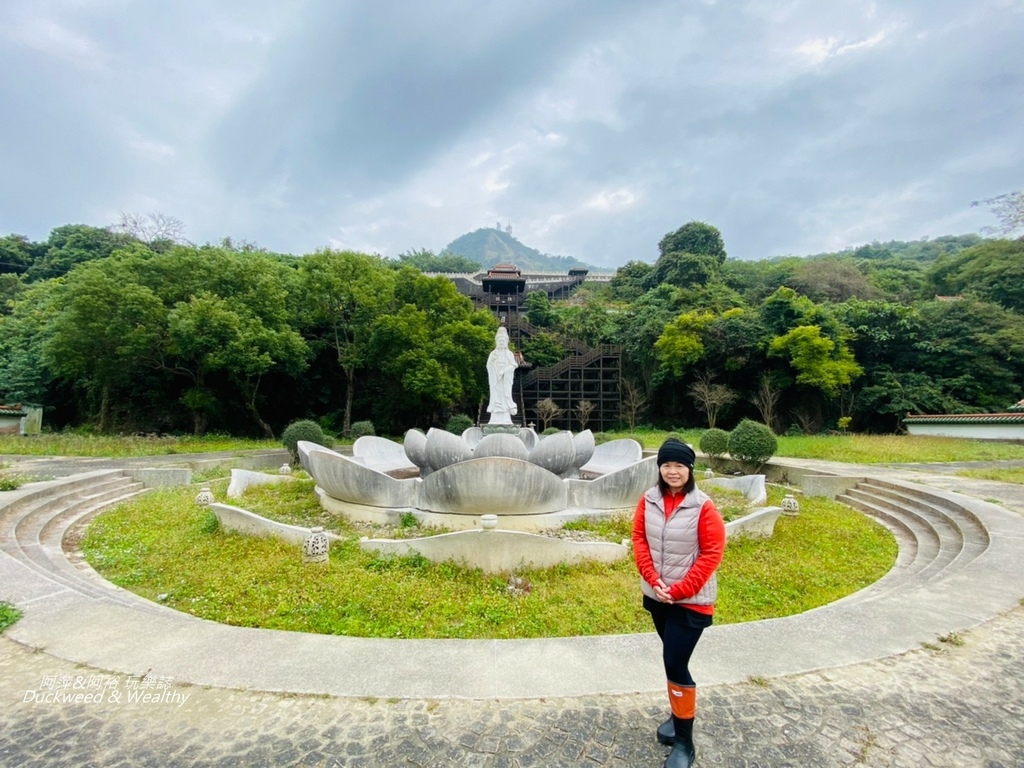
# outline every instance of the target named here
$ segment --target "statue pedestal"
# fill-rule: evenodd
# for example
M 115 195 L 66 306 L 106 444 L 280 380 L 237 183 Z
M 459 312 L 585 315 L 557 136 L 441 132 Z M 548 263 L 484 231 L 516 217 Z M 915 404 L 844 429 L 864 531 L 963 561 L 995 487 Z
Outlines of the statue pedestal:
M 488 424 L 482 426 L 481 430 L 484 435 L 495 434 L 509 434 L 518 435 L 519 431 L 519 428 L 513 424 Z

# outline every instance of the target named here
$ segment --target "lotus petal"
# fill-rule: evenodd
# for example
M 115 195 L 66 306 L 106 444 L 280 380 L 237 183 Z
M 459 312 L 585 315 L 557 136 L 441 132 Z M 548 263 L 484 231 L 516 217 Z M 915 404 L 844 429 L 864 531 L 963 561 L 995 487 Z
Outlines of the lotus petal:
M 617 439 L 596 446 L 590 460 L 579 468 L 583 471 L 604 474 L 632 465 L 641 460 L 643 451 L 641 446 L 635 439 Z
M 440 513 L 465 514 L 513 514 L 518 515 L 554 512 L 565 508 L 568 496 L 565 481 L 534 464 L 516 459 L 490 457 L 467 461 L 439 469 L 421 482 L 419 497 L 419 508 Z
M 524 461 L 528 460 L 529 453 L 526 447 L 517 435 L 496 433 L 484 436 L 476 446 L 473 453 L 473 458 L 498 457 L 514 458 Z
M 307 473 L 311 474 L 309 468 L 307 461 L 308 451 L 314 448 L 324 450 L 337 455 L 341 455 L 332 450 L 313 442 L 301 440 L 297 442 L 297 453 L 299 454 L 300 462 L 303 468 Z
M 540 440 L 535 430 L 531 428 L 520 428 L 519 433 L 519 437 L 526 447 L 528 451 L 532 451 Z
M 431 469 L 437 470 L 447 466 L 472 459 L 472 450 L 460 437 L 444 430 L 431 428 L 426 435 L 426 462 Z
M 571 432 L 561 431 L 543 438 L 529 454 L 529 461 L 557 475 L 561 475 L 566 472 L 577 467 L 575 460 L 575 450 Z
M 415 465 L 421 468 L 427 467 L 426 452 L 426 436 L 420 431 L 416 429 L 411 429 L 406 432 L 404 439 L 403 447 L 406 457 Z
M 483 430 L 478 427 L 470 427 L 462 432 L 462 438 L 470 448 L 474 448 L 484 436 Z
M 635 507 L 641 495 L 657 482 L 658 472 L 655 455 L 641 461 L 605 474 L 593 480 L 565 480 L 568 487 L 570 506 L 586 509 L 631 509 Z
M 388 472 L 396 470 L 408 470 L 416 468 L 414 463 L 409 460 L 401 444 L 388 439 L 376 436 L 366 435 L 357 439 L 353 445 L 352 452 L 354 458 L 362 459 L 365 465 L 379 471 Z
M 420 482 L 419 478 L 398 480 L 386 474 L 362 465 L 345 456 L 316 447 L 308 451 L 309 472 L 319 486 L 328 496 L 342 501 L 379 507 L 396 508 L 407 508 L 415 505 L 416 485 Z
M 590 460 L 595 450 L 596 444 L 592 431 L 588 429 L 573 436 L 573 442 L 576 455 L 576 467 L 581 466 Z

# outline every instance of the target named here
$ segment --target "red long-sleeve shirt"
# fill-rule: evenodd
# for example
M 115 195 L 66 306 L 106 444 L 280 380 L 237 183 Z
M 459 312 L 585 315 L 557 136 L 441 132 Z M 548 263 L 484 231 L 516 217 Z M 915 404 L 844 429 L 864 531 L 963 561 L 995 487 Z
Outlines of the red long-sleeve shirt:
M 701 508 L 698 520 L 698 531 L 699 553 L 697 559 L 682 579 L 674 584 L 668 585 L 670 596 L 676 601 L 688 598 L 697 594 L 719 565 L 724 553 L 726 538 L 724 522 L 712 501 L 708 500 Z M 641 575 L 653 588 L 660 577 L 655 568 L 646 535 L 645 524 L 646 507 L 645 498 L 641 497 L 635 510 L 632 536 L 635 560 Z M 684 493 L 664 495 L 664 502 L 666 519 L 672 515 L 684 498 Z M 714 613 L 714 605 L 685 604 L 688 609 L 710 615 Z

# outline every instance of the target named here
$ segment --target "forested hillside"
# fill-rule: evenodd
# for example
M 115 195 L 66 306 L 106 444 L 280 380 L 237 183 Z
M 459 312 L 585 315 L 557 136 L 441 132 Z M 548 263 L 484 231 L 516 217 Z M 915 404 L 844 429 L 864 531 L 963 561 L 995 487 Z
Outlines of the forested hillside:
M 512 263 L 524 271 L 556 272 L 565 273 L 572 267 L 584 266 L 591 270 L 593 268 L 571 257 L 547 255 L 525 245 L 515 238 L 510 232 L 497 228 L 483 228 L 461 236 L 447 245 L 443 252 L 460 255 L 477 263 L 485 269 L 499 263 Z
M 383 434 L 442 423 L 455 411 L 477 417 L 486 389 L 485 363 L 496 325 L 489 313 L 475 310 L 445 277 L 427 278 L 416 268 L 440 257 L 422 251 L 394 261 L 359 253 L 324 251 L 302 257 L 267 253 L 247 244 L 200 247 L 83 225 L 66 225 L 40 243 L 15 235 L 0 238 L 0 401 L 42 404 L 50 427 L 87 425 L 103 431 L 208 431 L 271 435 L 294 417 L 311 417 L 340 433 L 354 420 L 370 419 Z M 623 345 L 627 394 L 643 411 L 640 420 L 667 427 L 730 425 L 747 416 L 769 423 L 778 431 L 836 429 L 894 431 L 905 413 L 1003 410 L 1024 396 L 1024 241 L 968 235 L 913 242 L 874 243 L 839 253 L 749 262 L 730 259 L 719 231 L 706 223 L 690 222 L 651 245 L 655 262 L 629 261 L 608 284 L 588 284 L 569 301 L 551 304 L 543 293 L 528 297 L 529 320 L 542 331 L 522 349 L 528 361 L 540 365 L 559 359 L 563 337 Z M 523 269 L 555 269 L 514 258 Z

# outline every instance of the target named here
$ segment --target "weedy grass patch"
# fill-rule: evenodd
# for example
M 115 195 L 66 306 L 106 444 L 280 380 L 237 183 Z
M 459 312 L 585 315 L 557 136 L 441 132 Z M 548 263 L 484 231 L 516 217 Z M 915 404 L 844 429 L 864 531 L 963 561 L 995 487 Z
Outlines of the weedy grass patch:
M 119 506 L 94 519 L 81 545 L 91 565 L 114 583 L 185 612 L 227 624 L 364 637 L 445 638 L 529 638 L 650 632 L 650 619 L 641 606 L 638 578 L 631 556 L 615 564 L 595 563 L 491 574 L 450 562 L 435 564 L 421 556 L 385 557 L 359 549 L 359 536 L 374 534 L 325 512 L 315 500 L 312 480 L 302 480 L 255 488 L 234 503 L 280 521 L 305 526 L 322 525 L 343 538 L 332 544 L 329 564 L 303 564 L 299 548 L 272 538 L 252 537 L 220 530 L 212 512 L 194 504 L 195 488 L 160 490 Z M 730 541 L 720 573 L 720 600 L 716 622 L 737 622 L 795 613 L 832 601 L 880 578 L 895 561 L 896 543 L 885 529 L 840 504 L 807 498 L 798 517 L 780 519 L 773 539 Z M 614 541 L 630 537 L 632 519 L 627 515 L 590 524 Z M 223 499 L 223 482 L 212 488 Z
M 970 478 L 990 480 L 1001 482 L 1024 485 L 1024 468 L 989 468 L 987 469 L 975 469 L 958 471 L 956 475 Z
M 22 615 L 21 611 L 8 602 L 0 601 L 0 633 L 18 621 Z

